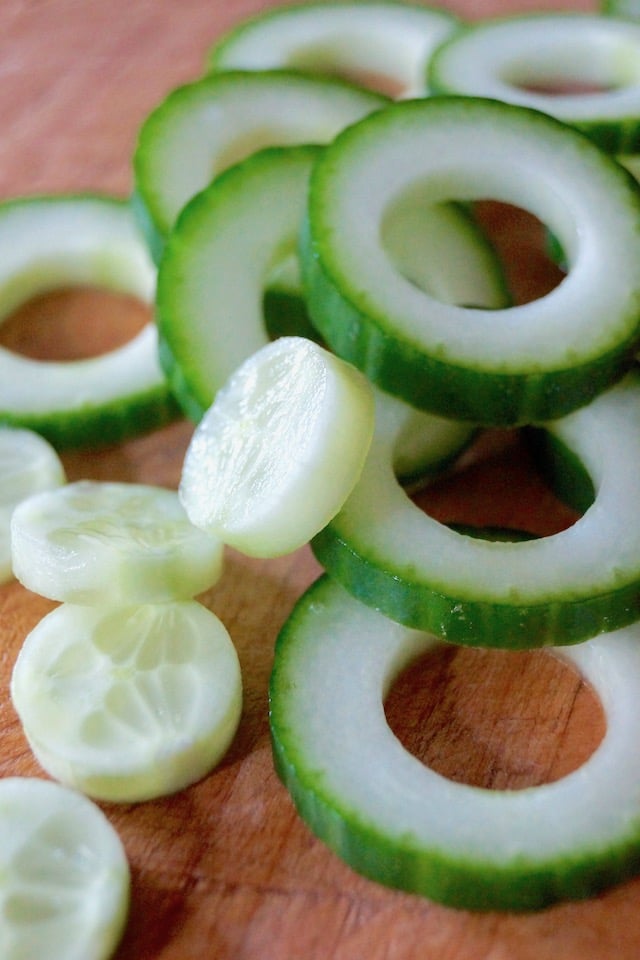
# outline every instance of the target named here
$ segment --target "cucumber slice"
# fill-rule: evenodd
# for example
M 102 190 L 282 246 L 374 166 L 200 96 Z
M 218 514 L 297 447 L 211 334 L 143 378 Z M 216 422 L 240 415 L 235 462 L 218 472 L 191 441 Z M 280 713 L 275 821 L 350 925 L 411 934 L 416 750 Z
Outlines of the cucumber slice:
M 394 417 L 379 408 L 376 413 L 376 431 L 361 478 L 341 511 L 311 542 L 315 555 L 331 575 L 359 599 L 405 625 L 427 630 L 451 642 L 491 647 L 518 648 L 571 644 L 628 624 L 640 617 L 640 520 L 635 506 L 640 448 L 640 373 L 634 372 L 586 407 L 544 428 L 578 458 L 591 478 L 596 495 L 593 504 L 573 526 L 559 533 L 528 542 L 498 543 L 462 535 L 424 514 L 398 485 L 392 467 L 392 451 L 398 429 Z
M 13 511 L 17 505 L 29 495 L 61 486 L 66 482 L 64 467 L 53 447 L 40 435 L 30 430 L 0 426 L 0 582 L 6 582 L 13 577 L 11 551 L 10 522 Z
M 28 359 L 0 346 L 0 381 L 3 385 L 0 403 L 0 422 L 41 432 L 56 448 L 91 446 L 113 443 L 162 425 L 178 413 L 158 361 L 156 327 L 150 321 L 134 339 L 103 355 L 75 361 L 53 362 Z M 154 299 L 156 274 L 127 203 L 99 196 L 63 196 L 20 199 L 0 204 L 0 321 L 34 296 L 69 285 L 87 285 L 130 294 L 149 304 Z
M 268 343 L 268 327 L 281 334 L 283 320 L 274 314 L 276 303 L 271 299 L 269 318 L 262 307 L 269 291 L 284 291 L 289 305 L 296 291 L 302 296 L 296 245 L 306 206 L 309 176 L 321 147 L 296 146 L 261 150 L 219 176 L 183 209 L 168 241 L 158 275 L 157 315 L 162 363 L 174 391 L 186 413 L 197 421 L 212 403 L 216 393 L 242 361 Z M 497 308 L 508 302 L 504 280 L 496 254 L 469 215 L 457 205 L 401 209 L 387 225 L 387 242 L 396 263 L 412 283 L 434 288 L 440 296 Z M 287 308 L 286 319 L 298 324 L 306 309 L 300 303 L 297 314 Z M 290 331 L 297 335 L 310 332 L 306 324 Z M 456 251 L 465 258 L 462 265 L 456 259 Z
M 533 910 L 558 900 L 584 898 L 637 873 L 640 853 L 640 763 L 634 735 L 640 721 L 640 630 L 637 625 L 555 653 L 575 665 L 600 696 L 608 723 L 603 741 L 583 766 L 556 782 L 521 790 L 494 791 L 457 783 L 439 775 L 405 750 L 388 726 L 382 704 L 401 668 L 437 644 L 436 637 L 400 626 L 354 600 L 328 578 L 320 578 L 301 599 L 278 637 L 270 688 L 270 720 L 276 769 L 310 829 L 357 871 L 385 885 L 417 893 L 455 907 L 478 910 Z
M 16 660 L 11 681 L 11 697 L 35 757 L 51 776 L 97 799 L 118 802 L 138 802 L 178 791 L 207 775 L 226 753 L 239 723 L 242 704 L 241 674 L 236 651 L 224 626 L 214 614 L 195 600 L 112 609 L 63 604 L 43 618 L 28 636 Z
M 391 105 L 342 132 L 318 159 L 311 176 L 308 220 L 303 234 L 302 261 L 310 317 L 333 350 L 362 369 L 379 387 L 435 414 L 505 426 L 556 418 L 588 402 L 627 370 L 639 338 L 640 188 L 619 165 L 578 132 L 541 113 L 522 107 L 474 98 L 436 97 Z M 485 197 L 527 208 L 557 235 L 569 260 L 569 275 L 549 294 L 524 305 L 492 310 L 446 304 L 412 284 L 400 272 L 384 242 L 385 225 L 414 202 L 432 204 Z
M 134 156 L 135 208 L 153 254 L 158 257 L 178 214 L 190 198 L 203 189 L 223 170 L 261 148 L 268 146 L 326 142 L 345 126 L 388 103 L 387 98 L 339 80 L 307 76 L 289 71 L 271 71 L 259 72 L 230 71 L 223 74 L 213 75 L 173 90 L 161 104 L 152 111 L 141 127 Z
M 250 356 L 234 373 L 194 432 L 185 457 L 179 494 L 191 523 L 251 556 L 270 557 L 292 552 L 306 542 L 338 512 L 357 481 L 373 434 L 374 400 L 371 385 L 357 370 L 306 338 L 290 337 L 277 340 Z
M 49 960 L 106 960 L 113 955 L 124 931 L 129 907 L 130 874 L 125 852 L 116 832 L 102 811 L 87 798 L 58 784 L 35 778 L 10 777 L 0 780 L 0 842 L 3 889 L 0 934 L 3 960 L 22 960 L 39 957 Z
M 342 75 L 366 83 L 368 79 L 381 78 L 405 97 L 424 95 L 427 63 L 435 48 L 458 28 L 460 21 L 450 12 L 394 1 L 375 0 L 355 3 L 318 2 L 265 11 L 245 21 L 221 38 L 208 53 L 207 68 L 213 71 L 233 69 L 258 70 L 289 68 L 328 75 Z
M 192 527 L 175 491 L 146 485 L 111 482 L 79 481 L 57 489 L 32 495 L 15 508 L 11 522 L 11 543 L 14 574 L 26 588 L 52 600 L 82 604 L 113 606 L 191 598 L 215 584 L 222 572 L 222 543 Z
M 541 110 L 577 127 L 589 136 L 603 149 L 612 154 L 636 152 L 640 147 L 640 25 L 599 15 L 574 12 L 548 12 L 487 20 L 470 26 L 453 35 L 435 52 L 428 69 L 428 82 L 435 92 L 487 97 Z M 578 92 L 561 92 L 577 86 Z

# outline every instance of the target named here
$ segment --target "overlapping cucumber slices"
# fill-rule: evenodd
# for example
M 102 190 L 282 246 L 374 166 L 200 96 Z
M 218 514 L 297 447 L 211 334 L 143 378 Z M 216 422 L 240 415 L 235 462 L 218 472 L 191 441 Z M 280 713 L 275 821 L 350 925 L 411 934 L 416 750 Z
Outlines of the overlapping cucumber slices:
M 347 462 L 305 424 L 318 387 L 306 374 L 275 376 L 268 356 L 294 359 L 306 337 L 360 370 L 370 384 L 374 412 L 372 437 L 357 401 L 346 394 L 324 425 L 354 436 L 350 480 L 310 542 L 327 574 L 302 597 L 278 639 L 270 690 L 272 739 L 277 770 L 310 828 L 355 869 L 371 878 L 457 906 L 478 909 L 537 909 L 558 899 L 586 897 L 634 872 L 640 852 L 640 773 L 633 751 L 634 705 L 640 683 L 640 525 L 634 520 L 640 449 L 640 378 L 634 367 L 640 335 L 640 189 L 613 154 L 635 151 L 633 90 L 592 104 L 584 91 L 556 112 L 465 87 L 464 91 L 378 104 L 311 147 L 273 138 L 192 194 L 165 232 L 157 292 L 162 364 L 185 411 L 199 423 L 185 461 L 181 497 L 194 523 L 250 554 L 272 556 L 307 539 L 313 506 Z M 601 697 L 608 723 L 605 739 L 583 767 L 554 784 L 517 791 L 491 791 L 453 783 L 430 770 L 401 746 L 385 722 L 384 699 L 400 669 L 427 649 L 445 642 L 510 649 L 544 647 L 575 664 Z M 535 428 L 538 450 L 548 452 L 558 490 L 583 513 L 572 527 L 549 537 L 491 537 L 437 523 L 414 504 L 403 479 L 428 476 L 448 466 L 482 428 Z M 210 83 L 240 83 L 238 70 L 272 82 L 274 68 L 349 70 L 355 63 L 328 43 L 346 5 L 311 5 L 257 17 L 221 41 L 209 54 Z M 563 252 L 567 274 L 550 292 L 530 302 L 512 302 L 500 262 L 474 215 L 476 202 L 488 199 L 523 208 L 544 224 Z M 436 41 L 421 67 L 430 87 L 453 85 L 456 44 L 475 43 L 476 33 L 457 23 Z M 568 70 L 585 62 L 583 48 L 597 30 L 614 49 L 631 49 L 637 29 L 594 18 L 554 20 L 562 30 L 577 25 Z M 543 80 L 544 66 L 523 57 L 501 79 L 521 86 Z M 307 503 L 295 487 L 287 502 L 287 476 L 306 477 Z M 390 4 L 364 4 L 380 13 L 367 36 L 391 14 Z M 599 62 L 583 80 L 605 84 L 605 66 Z M 363 43 L 352 46 L 361 71 Z M 623 784 L 612 798 L 607 784 Z M 380 73 L 383 55 L 370 68 Z
M 134 160 L 134 209 L 158 268 L 156 311 L 161 369 L 183 411 L 197 424 L 171 506 L 155 492 L 100 488 L 109 510 L 135 528 L 129 493 L 163 515 L 120 542 L 92 488 L 42 494 L 16 512 L 13 532 L 16 571 L 26 584 L 64 603 L 32 633 L 16 665 L 11 692 L 33 750 L 52 775 L 105 799 L 143 799 L 193 782 L 226 750 L 238 719 L 241 688 L 234 651 L 221 625 L 213 627 L 192 595 L 218 576 L 221 543 L 266 559 L 309 543 L 327 573 L 300 600 L 278 639 L 270 689 L 272 743 L 277 770 L 310 828 L 355 869 L 374 880 L 472 909 L 535 909 L 559 899 L 586 897 L 635 872 L 640 856 L 640 769 L 633 746 L 640 681 L 640 526 L 635 505 L 640 458 L 640 376 L 634 366 L 640 337 L 640 187 L 631 175 L 639 142 L 638 25 L 605 15 L 514 18 L 467 27 L 443 11 L 376 2 L 298 5 L 256 17 L 221 39 L 209 53 L 206 77 L 171 92 L 142 125 Z M 608 732 L 586 765 L 554 784 L 517 791 L 491 791 L 453 783 L 426 767 L 399 744 L 385 721 L 384 698 L 402 666 L 443 642 L 516 650 L 543 647 L 575 664 L 603 700 Z M 419 510 L 407 490 L 443 470 L 486 428 L 533 428 L 559 489 L 583 514 L 573 526 L 548 538 L 492 536 L 442 525 Z M 522 208 L 545 225 L 567 270 L 556 288 L 531 302 L 512 302 L 502 264 L 476 218 L 476 203 L 487 199 Z M 221 713 L 212 717 L 202 696 L 215 646 L 226 657 Z M 552 97 L 528 89 L 571 80 L 608 89 Z M 393 82 L 395 100 L 363 86 L 382 76 Z M 96 577 L 77 577 L 72 558 L 89 556 Z M 165 745 L 187 723 L 189 735 L 174 754 Z M 184 511 L 184 538 L 174 535 L 177 509 Z M 84 712 L 75 707 L 79 690 L 86 691 Z M 154 548 L 165 558 L 154 573 Z

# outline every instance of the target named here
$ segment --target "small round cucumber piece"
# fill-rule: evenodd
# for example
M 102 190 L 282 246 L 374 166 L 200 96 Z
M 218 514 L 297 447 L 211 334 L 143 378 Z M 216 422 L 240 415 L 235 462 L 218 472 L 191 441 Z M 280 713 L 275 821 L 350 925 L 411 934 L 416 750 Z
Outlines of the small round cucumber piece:
M 130 871 L 123 845 L 117 833 L 101 809 L 81 793 L 50 781 L 33 777 L 8 777 L 0 780 L 0 865 L 3 881 L 3 907 L 0 928 L 3 960 L 44 957 L 48 960 L 108 960 L 114 955 L 125 928 L 129 909 L 130 889 Z
M 178 412 L 157 358 L 157 327 L 150 321 L 131 341 L 105 354 L 86 359 L 58 362 L 30 359 L 0 346 L 0 380 L 3 386 L 0 402 L 0 422 L 37 431 L 58 449 L 114 443 L 164 424 Z M 154 301 L 156 272 L 127 203 L 100 196 L 31 197 L 0 204 L 0 321 L 36 295 L 70 286 L 87 286 L 134 295 L 146 304 Z
M 445 96 L 393 104 L 354 124 L 331 143 L 315 163 L 311 176 L 308 214 L 302 237 L 302 266 L 310 318 L 333 350 L 362 369 L 380 387 L 431 413 L 497 426 L 511 426 L 558 418 L 585 404 L 628 370 L 640 336 L 640 188 L 621 167 L 578 131 L 538 111 L 485 99 Z M 568 275 L 553 290 L 533 302 L 490 310 L 472 301 L 445 302 L 405 277 L 384 237 L 406 208 L 491 198 L 529 210 L 557 236 L 568 259 Z M 464 271 L 466 258 L 462 254 L 448 269 Z
M 359 478 L 373 433 L 374 401 L 372 386 L 358 370 L 306 338 L 284 336 L 260 349 L 239 366 L 196 428 L 185 457 L 179 494 L 189 519 L 196 526 L 251 556 L 271 557 L 289 553 L 308 542 L 340 509 Z
M 387 724 L 383 702 L 400 670 L 439 643 L 435 636 L 403 627 L 355 600 L 330 578 L 324 576 L 303 595 L 278 637 L 270 686 L 270 719 L 275 767 L 310 829 L 355 870 L 376 881 L 459 908 L 477 910 L 535 910 L 559 900 L 585 898 L 637 873 L 640 854 L 640 760 L 634 733 L 640 722 L 640 630 L 637 624 L 574 647 L 549 652 L 572 663 L 600 697 L 607 723 L 604 739 L 585 764 L 558 781 L 521 790 L 491 790 L 454 782 L 433 771 L 406 750 Z
M 112 606 L 190 599 L 213 585 L 222 574 L 223 544 L 192 526 L 182 508 L 176 491 L 150 485 L 91 481 L 78 481 L 50 491 L 33 494 L 15 508 L 11 521 L 11 549 L 14 575 L 29 589 L 52 600 L 89 605 Z
M 134 206 L 154 259 L 159 260 L 165 241 L 179 213 L 189 199 L 202 190 L 223 170 L 260 149 L 269 146 L 328 142 L 342 128 L 389 102 L 387 98 L 337 79 L 310 76 L 290 71 L 234 71 L 209 76 L 173 90 L 148 116 L 140 129 L 134 156 Z
M 0 426 L 0 582 L 8 581 L 13 577 L 10 528 L 11 517 L 16 506 L 30 495 L 61 486 L 67 481 L 64 467 L 55 449 L 40 435 L 30 430 Z
M 609 154 L 634 153 L 640 148 L 640 25 L 627 20 L 586 13 L 553 11 L 486 20 L 458 31 L 436 51 L 428 68 L 429 84 L 435 92 L 492 98 L 541 110 L 579 128 Z
M 392 410 L 376 410 L 376 431 L 360 480 L 339 514 L 313 539 L 312 546 L 317 559 L 334 578 L 359 599 L 405 625 L 430 631 L 451 642 L 489 647 L 520 648 L 572 644 L 633 622 L 640 616 L 640 518 L 635 507 L 640 446 L 640 374 L 634 371 L 586 407 L 545 426 L 545 430 L 577 459 L 591 479 L 595 496 L 593 503 L 571 527 L 553 535 L 523 542 L 494 542 L 460 534 L 422 512 L 398 484 L 392 465 L 398 426 Z
M 27 739 L 37 760 L 52 777 L 101 801 L 140 802 L 179 791 L 207 775 L 226 753 L 239 723 L 242 704 L 242 682 L 237 654 L 225 627 L 213 613 L 196 601 L 178 601 L 116 608 L 76 606 L 65 602 L 42 619 L 26 638 L 16 661 L 11 680 L 11 697 Z
M 405 97 L 424 95 L 427 65 L 434 50 L 459 27 L 459 20 L 448 11 L 386 0 L 354 3 L 316 2 L 267 10 L 248 19 L 218 40 L 208 54 L 207 65 L 210 71 L 235 69 L 258 70 L 285 68 L 327 75 L 341 75 L 364 83 L 377 79 L 393 86 L 394 92 Z

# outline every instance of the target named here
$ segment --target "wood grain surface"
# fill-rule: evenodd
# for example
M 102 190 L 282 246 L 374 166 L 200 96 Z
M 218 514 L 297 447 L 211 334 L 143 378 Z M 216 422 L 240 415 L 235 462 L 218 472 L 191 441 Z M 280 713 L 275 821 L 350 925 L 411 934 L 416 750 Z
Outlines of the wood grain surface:
M 297 597 L 320 571 L 307 549 L 270 563 L 247 560 L 230 550 L 221 583 L 202 599 L 227 624 L 241 656 L 246 700 L 238 735 L 222 766 L 200 783 L 170 798 L 140 805 L 103 805 L 125 843 L 132 870 L 132 914 L 116 960 L 535 960 L 635 960 L 640 954 L 640 879 L 586 902 L 558 906 L 534 915 L 473 914 L 440 907 L 422 899 L 393 892 L 356 876 L 307 831 L 273 772 L 268 734 L 267 687 L 275 637 Z M 221 32 L 250 12 L 270 5 L 256 0 L 2 0 L 0 16 L 0 197 L 87 189 L 127 196 L 131 186 L 131 156 L 138 128 L 148 111 L 175 85 L 199 76 L 206 50 Z M 417 665 L 397 682 L 387 704 L 390 724 L 411 750 L 450 777 L 491 787 L 520 787 L 551 780 L 578 766 L 598 744 L 605 722 L 594 695 L 571 670 L 542 653 L 510 654 L 450 649 Z M 539 480 L 516 434 L 489 433 L 455 473 L 420 495 L 422 505 L 440 519 L 521 526 L 542 534 L 558 530 L 574 520 Z M 2 342 L 47 358 L 97 352 L 129 336 L 146 317 L 140 307 L 123 298 L 63 290 L 29 305 L 3 326 Z M 192 426 L 179 421 L 164 430 L 114 448 L 64 454 L 69 478 L 119 479 L 176 486 Z M 9 699 L 8 682 L 15 656 L 27 632 L 52 605 L 14 583 L 0 589 L 0 775 L 44 775 L 31 757 Z M 487 211 L 499 243 L 514 262 L 514 278 L 524 298 L 554 282 L 534 229 L 521 216 Z M 452 0 L 450 8 L 469 18 L 554 5 L 515 0 Z

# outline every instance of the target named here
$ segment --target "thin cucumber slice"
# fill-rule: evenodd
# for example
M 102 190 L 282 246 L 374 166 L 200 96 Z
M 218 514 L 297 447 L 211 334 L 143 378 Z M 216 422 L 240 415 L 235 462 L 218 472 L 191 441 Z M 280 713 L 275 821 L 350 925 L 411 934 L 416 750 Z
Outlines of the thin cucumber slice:
M 16 506 L 31 494 L 59 487 L 67 482 L 64 467 L 55 449 L 40 435 L 30 430 L 0 426 L 0 582 L 5 582 L 13 578 L 10 530 L 11 516 Z
M 291 552 L 303 545 L 337 513 L 358 480 L 373 434 L 374 402 L 372 387 L 359 371 L 306 338 L 293 337 L 276 340 L 251 356 L 236 370 L 194 432 L 185 457 L 179 494 L 191 523 L 251 556 L 270 557 Z
M 393 416 L 377 411 L 376 432 L 361 478 L 342 510 L 311 542 L 315 555 L 328 572 L 359 599 L 405 625 L 427 630 L 451 642 L 491 647 L 522 648 L 575 643 L 633 622 L 640 616 L 640 520 L 635 506 L 640 458 L 640 374 L 633 372 L 586 407 L 544 428 L 577 457 L 591 477 L 595 493 L 593 505 L 571 527 L 559 533 L 528 542 L 500 543 L 464 536 L 421 512 L 397 483 L 392 466 L 392 452 L 398 428 Z
M 328 578 L 321 578 L 301 599 L 279 635 L 270 686 L 270 720 L 276 768 L 309 828 L 354 869 L 383 884 L 417 893 L 455 907 L 477 910 L 533 910 L 560 900 L 585 898 L 638 872 L 640 852 L 640 760 L 633 735 L 640 722 L 640 631 L 637 625 L 555 653 L 574 665 L 600 696 L 608 724 L 603 741 L 583 766 L 558 781 L 529 789 L 494 791 L 447 780 L 409 753 L 388 727 L 383 702 L 400 670 L 439 642 L 434 636 L 402 627 L 354 600 Z
M 265 146 L 328 142 L 344 127 L 388 102 L 387 98 L 336 79 L 307 76 L 288 71 L 230 71 L 207 77 L 176 89 L 147 117 L 140 130 L 134 156 L 135 208 L 154 257 L 159 259 L 165 241 L 180 211 L 191 197 L 202 190 L 223 170 Z
M 0 780 L 0 843 L 3 884 L 0 929 L 3 960 L 22 960 L 39 957 L 49 960 L 108 960 L 114 953 L 125 929 L 129 906 L 130 872 L 123 846 L 115 830 L 99 807 L 80 793 L 44 779 L 11 777 Z
M 523 107 L 466 97 L 436 97 L 394 104 L 357 123 L 336 138 L 314 165 L 310 185 L 309 213 L 302 243 L 302 263 L 310 316 L 333 350 L 366 372 L 379 387 L 431 412 L 490 425 L 514 425 L 559 417 L 588 402 L 628 369 L 640 332 L 640 188 L 619 165 L 577 131 L 541 113 Z M 385 226 L 414 202 L 432 204 L 485 197 L 527 208 L 556 234 L 568 258 L 570 272 L 556 288 L 536 301 L 500 310 L 446 304 L 404 278 L 384 242 Z
M 434 50 L 459 27 L 459 20 L 448 11 L 387 0 L 353 3 L 319 2 L 269 10 L 253 16 L 221 38 L 208 53 L 207 68 L 213 71 L 233 69 L 256 70 L 287 68 L 328 75 L 341 75 L 365 84 L 378 78 L 392 85 L 397 94 L 407 97 L 424 95 L 427 65 Z
M 435 92 L 492 98 L 541 110 L 577 127 L 592 138 L 601 148 L 612 154 L 636 152 L 640 147 L 640 25 L 594 13 L 548 12 L 489 20 L 474 24 L 456 33 L 435 52 L 428 69 L 428 82 Z M 564 93 L 568 87 L 578 91 Z
M 265 315 L 265 296 L 283 291 L 289 306 L 296 293 L 302 295 L 296 247 L 307 201 L 309 177 L 321 146 L 268 147 L 223 173 L 183 209 L 167 243 L 158 276 L 157 315 L 162 363 L 174 391 L 186 413 L 197 421 L 213 401 L 216 393 L 243 360 L 267 344 L 270 330 L 280 334 L 274 299 L 270 301 L 270 318 Z M 386 226 L 388 246 L 396 263 L 412 284 L 434 289 L 440 297 L 492 307 L 504 306 L 508 299 L 498 257 L 467 212 L 455 204 L 398 210 Z M 297 312 L 287 309 L 285 318 L 295 326 L 289 333 L 307 335 L 306 307 L 299 303 Z
M 178 413 L 158 361 L 156 327 L 150 321 L 131 341 L 105 354 L 87 359 L 58 362 L 34 360 L 0 347 L 0 380 L 2 387 L 0 422 L 31 429 L 45 436 L 56 448 L 94 446 L 117 442 L 164 424 Z M 156 272 L 127 203 L 95 195 L 27 198 L 0 204 L 0 322 L 34 296 L 62 287 L 84 285 L 130 294 L 149 304 L 155 295 Z
M 219 541 L 197 529 L 189 522 L 175 491 L 147 485 L 111 482 L 79 481 L 54 490 L 32 495 L 17 506 L 11 519 L 11 547 L 14 574 L 26 588 L 52 600 L 91 605 L 113 606 L 191 598 L 212 586 L 222 573 L 223 547 Z
M 222 622 L 203 605 L 192 600 L 112 609 L 63 604 L 42 619 L 27 637 L 15 663 L 11 681 L 11 697 L 35 757 L 51 776 L 99 800 L 118 802 L 138 802 L 176 792 L 201 779 L 213 769 L 228 750 L 239 723 L 242 704 L 241 674 L 236 651 Z

